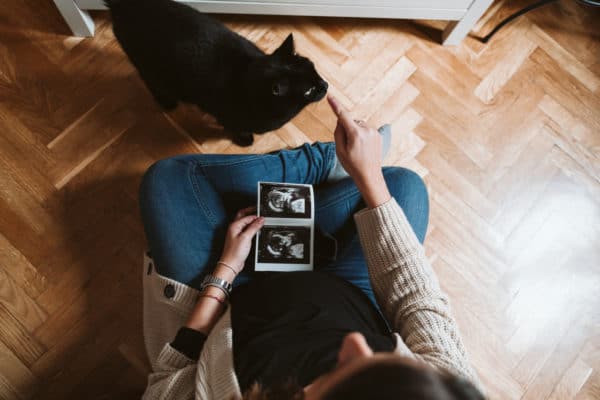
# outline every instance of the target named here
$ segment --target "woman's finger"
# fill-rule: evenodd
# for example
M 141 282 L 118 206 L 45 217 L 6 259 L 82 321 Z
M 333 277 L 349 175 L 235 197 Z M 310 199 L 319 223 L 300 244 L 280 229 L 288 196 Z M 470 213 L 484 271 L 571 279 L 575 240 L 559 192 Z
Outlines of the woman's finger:
M 328 102 L 334 113 L 339 117 L 340 114 L 342 110 L 342 107 L 339 102 L 334 96 L 330 94 L 327 97 Z
M 240 210 L 237 212 L 234 218 L 234 220 L 237 220 L 243 217 L 251 214 L 255 212 L 256 210 L 256 206 L 251 206 Z
M 332 109 L 337 116 L 339 121 L 345 129 L 347 133 L 351 130 L 357 126 L 353 119 L 348 112 L 334 96 L 330 95 L 327 97 L 330 105 Z
M 241 218 L 233 222 L 230 226 L 231 232 L 235 234 L 236 236 L 240 234 L 244 229 L 247 225 L 251 224 L 255 219 L 260 218 L 255 215 L 249 215 L 247 216 L 241 217 Z
M 251 224 L 247 225 L 241 235 L 251 240 L 262 227 L 263 226 L 265 221 L 264 217 L 257 217 Z
M 347 141 L 345 132 L 343 127 L 339 121 L 339 119 L 336 126 L 336 127 L 334 131 L 334 140 L 336 144 L 336 146 L 341 146 L 339 147 L 345 148 L 346 143 Z

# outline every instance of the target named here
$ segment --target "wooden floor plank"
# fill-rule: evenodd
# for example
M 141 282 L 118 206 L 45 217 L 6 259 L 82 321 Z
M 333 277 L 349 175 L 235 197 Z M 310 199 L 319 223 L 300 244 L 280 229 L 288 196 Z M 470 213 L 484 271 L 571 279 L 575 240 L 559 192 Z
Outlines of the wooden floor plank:
M 34 299 L 45 290 L 47 283 L 45 277 L 39 273 L 36 269 L 22 253 L 12 245 L 4 235 L 0 234 L 0 266 L 2 269 L 0 272 L 8 274 L 19 287 L 29 296 Z
M 600 10 L 574 2 L 559 2 L 537 9 L 509 25 L 486 45 L 477 40 L 508 15 L 531 3 L 525 0 L 496 0 L 461 46 L 443 47 L 436 41 L 447 22 L 236 15 L 217 15 L 228 26 L 270 53 L 293 31 L 297 53 L 309 57 L 345 108 L 374 125 L 392 123 L 392 145 L 384 164 L 411 168 L 424 178 L 430 194 L 430 222 L 425 248 L 449 296 L 470 357 L 492 399 L 598 399 L 600 395 L 600 298 L 596 295 L 600 282 L 600 24 Z M 107 12 L 95 12 L 96 33 L 93 38 L 72 38 L 53 2 L 6 1 L 0 9 L 0 277 L 0 399 L 137 398 L 143 391 L 149 369 L 142 337 L 140 263 L 145 241 L 138 205 L 138 187 L 145 170 L 157 160 L 180 154 L 266 152 L 332 139 L 336 119 L 325 101 L 310 105 L 280 130 L 256 136 L 252 148 L 237 147 L 212 116 L 189 104 L 167 113 L 159 108 L 116 41 Z
M 0 369 L 0 397 L 8 399 L 19 399 L 26 400 L 32 398 L 37 389 L 38 380 L 24 364 L 0 341 L 0 365 L 2 365 L 2 369 Z
M 5 305 L 0 303 L 0 336 L 5 345 L 11 349 L 12 353 L 22 361 L 26 366 L 31 366 L 47 351 L 47 347 L 42 344 L 32 333 L 34 331 L 23 325 L 28 323 L 23 316 L 15 312 Z

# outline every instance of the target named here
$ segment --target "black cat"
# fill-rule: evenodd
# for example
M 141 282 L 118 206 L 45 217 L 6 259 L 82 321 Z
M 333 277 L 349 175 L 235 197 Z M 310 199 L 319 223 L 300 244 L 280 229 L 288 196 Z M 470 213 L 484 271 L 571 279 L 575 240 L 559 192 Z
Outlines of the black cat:
M 205 111 L 215 116 L 221 125 L 234 136 L 234 140 L 238 145 L 247 146 L 253 143 L 253 133 L 263 133 L 277 129 L 286 123 L 310 103 L 321 100 L 327 92 L 328 84 L 319 76 L 310 60 L 295 53 L 292 33 L 273 54 L 267 55 L 254 44 L 226 27 L 218 21 L 186 5 L 170 0 L 104 0 L 111 11 L 114 34 L 158 103 L 166 110 L 173 110 L 180 101 L 195 104 Z

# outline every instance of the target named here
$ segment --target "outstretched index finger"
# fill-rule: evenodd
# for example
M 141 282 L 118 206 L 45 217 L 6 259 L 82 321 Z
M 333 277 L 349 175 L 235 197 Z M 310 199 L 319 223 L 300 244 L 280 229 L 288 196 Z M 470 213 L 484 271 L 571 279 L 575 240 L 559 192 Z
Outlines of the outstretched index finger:
M 332 109 L 337 116 L 341 124 L 347 131 L 355 127 L 356 124 L 352 118 L 349 113 L 339 101 L 339 100 L 332 95 L 327 96 L 330 105 Z

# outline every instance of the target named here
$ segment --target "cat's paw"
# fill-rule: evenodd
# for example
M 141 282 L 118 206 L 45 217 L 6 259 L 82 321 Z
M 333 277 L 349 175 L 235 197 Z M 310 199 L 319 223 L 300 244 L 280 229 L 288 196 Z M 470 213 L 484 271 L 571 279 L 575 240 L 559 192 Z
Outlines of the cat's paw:
M 242 147 L 247 147 L 252 145 L 254 141 L 253 135 L 250 133 L 246 133 L 242 134 L 236 134 L 232 139 L 234 143 Z

